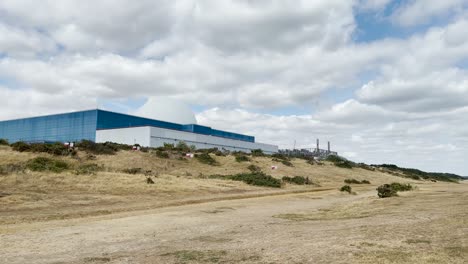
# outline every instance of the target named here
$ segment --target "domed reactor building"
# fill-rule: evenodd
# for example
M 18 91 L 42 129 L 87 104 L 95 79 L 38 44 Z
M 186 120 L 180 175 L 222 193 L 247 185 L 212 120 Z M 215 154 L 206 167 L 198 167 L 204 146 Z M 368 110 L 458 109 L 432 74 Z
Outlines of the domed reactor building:
M 265 153 L 270 154 L 278 152 L 278 146 L 269 144 L 257 143 L 254 136 L 245 135 L 216 129 L 196 124 L 195 116 L 188 107 L 181 106 L 170 102 L 159 104 L 158 109 L 140 109 L 140 114 L 153 118 L 141 117 L 102 110 L 99 109 L 27 118 L 5 121 L 0 121 L 0 138 L 6 139 L 11 143 L 21 141 L 29 143 L 48 142 L 78 142 L 82 140 L 90 140 L 98 143 L 111 142 L 131 145 L 138 144 L 144 147 L 160 147 L 165 143 L 174 144 L 185 142 L 188 146 L 193 145 L 198 149 L 217 148 L 221 150 L 250 152 L 255 149 L 260 149 Z

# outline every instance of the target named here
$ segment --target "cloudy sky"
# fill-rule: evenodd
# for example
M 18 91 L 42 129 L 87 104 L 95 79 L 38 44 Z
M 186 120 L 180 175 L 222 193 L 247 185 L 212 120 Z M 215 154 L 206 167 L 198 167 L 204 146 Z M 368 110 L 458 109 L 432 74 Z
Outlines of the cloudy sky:
M 148 102 L 153 103 L 163 96 L 187 102 L 196 113 L 199 123 L 231 131 L 256 135 L 257 141 L 277 144 L 283 147 L 314 147 L 315 138 L 332 142 L 333 149 L 352 160 L 370 163 L 393 163 L 403 166 L 468 175 L 468 0 L 242 0 L 143 0 L 139 1 L 125 0 L 60 0 L 1 0 L 0 8 L 0 119 L 4 119 L 85 109 L 100 108 L 127 113 L 135 113 Z

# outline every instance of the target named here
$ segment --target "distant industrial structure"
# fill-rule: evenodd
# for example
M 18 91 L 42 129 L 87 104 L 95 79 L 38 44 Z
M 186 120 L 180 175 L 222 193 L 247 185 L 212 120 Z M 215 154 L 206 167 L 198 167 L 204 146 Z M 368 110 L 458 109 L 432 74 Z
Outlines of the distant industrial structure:
M 320 149 L 320 143 L 319 139 L 317 139 L 316 144 L 316 148 L 312 148 L 292 149 L 284 149 L 277 151 L 281 154 L 292 157 L 299 157 L 312 158 L 321 160 L 322 159 L 326 159 L 328 156 L 333 155 L 338 156 L 338 153 L 334 151 L 331 151 L 331 144 L 328 140 L 328 146 L 327 150 L 323 149 Z
M 194 146 L 198 149 L 217 148 L 221 150 L 250 152 L 255 149 L 260 149 L 266 154 L 278 153 L 278 146 L 256 142 L 255 137 L 236 133 L 219 130 L 206 126 L 202 126 L 194 123 L 190 124 L 183 124 L 106 111 L 98 109 L 83 111 L 5 121 L 0 121 L 0 138 L 6 139 L 11 143 L 22 141 L 30 143 L 39 142 L 78 142 L 82 140 L 88 140 L 96 142 L 112 142 L 131 145 L 138 144 L 145 147 L 159 147 L 167 143 L 175 144 L 182 142 Z M 175 116 L 175 120 L 195 120 L 193 113 L 184 112 L 177 108 L 167 111 L 171 116 Z

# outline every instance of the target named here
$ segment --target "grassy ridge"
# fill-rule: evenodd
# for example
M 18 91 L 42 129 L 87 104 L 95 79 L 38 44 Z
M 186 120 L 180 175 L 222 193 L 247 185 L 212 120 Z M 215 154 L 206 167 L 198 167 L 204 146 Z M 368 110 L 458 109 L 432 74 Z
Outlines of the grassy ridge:
M 370 165 L 379 168 L 383 168 L 391 171 L 398 172 L 398 171 L 404 173 L 408 178 L 417 179 L 435 180 L 439 181 L 443 181 L 456 182 L 463 179 L 464 178 L 460 176 L 455 174 L 447 173 L 425 172 L 417 169 L 409 168 L 403 168 L 393 164 L 383 164 L 379 165 Z

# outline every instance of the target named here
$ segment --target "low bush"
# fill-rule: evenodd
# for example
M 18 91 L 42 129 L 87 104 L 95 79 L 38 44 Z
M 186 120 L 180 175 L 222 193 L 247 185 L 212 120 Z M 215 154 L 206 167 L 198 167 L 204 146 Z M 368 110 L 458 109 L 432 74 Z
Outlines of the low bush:
M 237 181 L 242 181 L 250 185 L 263 186 L 269 187 L 280 188 L 281 186 L 281 181 L 269 175 L 263 174 L 265 173 L 247 173 L 234 175 L 229 177 L 229 179 Z
M 95 175 L 98 171 L 103 170 L 103 167 L 98 165 L 99 164 L 91 163 L 89 164 L 84 164 L 80 165 L 76 168 L 74 173 L 77 175 Z
M 8 140 L 1 138 L 0 139 L 0 145 L 9 145 L 9 144 Z
M 364 180 L 360 181 L 355 179 L 346 179 L 343 181 L 347 184 L 369 184 L 371 183 L 367 180 Z
M 326 162 L 327 161 L 333 162 L 335 166 L 342 168 L 351 169 L 354 167 L 354 163 L 343 158 L 335 155 L 330 155 L 326 158 Z
M 293 165 L 290 161 L 286 160 L 282 160 L 281 163 L 286 166 L 291 167 L 293 167 Z
M 164 151 L 162 151 L 158 149 L 158 150 L 155 151 L 155 155 L 160 158 L 164 158 L 166 159 L 170 157 L 168 152 Z
M 376 189 L 378 193 L 378 197 L 381 198 L 385 198 L 395 196 L 397 196 L 397 191 L 392 188 L 390 184 L 383 184 Z
M 215 154 L 217 156 L 224 156 L 222 157 L 226 156 L 226 153 L 222 151 L 218 150 L 214 151 L 213 154 Z
M 265 156 L 264 152 L 260 149 L 255 149 L 251 150 L 251 155 L 254 157 L 261 157 Z
M 30 151 L 31 148 L 30 145 L 24 142 L 20 141 L 19 141 L 12 144 L 11 145 L 12 149 L 15 151 L 21 152 L 25 152 Z
M 252 164 L 248 166 L 247 169 L 253 173 L 256 173 L 261 172 L 261 168 L 258 166 Z
M 103 143 L 96 143 L 92 141 L 87 140 L 83 140 L 75 145 L 78 149 L 97 155 L 112 155 L 114 154 L 121 149 L 127 150 L 131 150 L 132 146 L 113 143 L 109 142 Z
M 59 156 L 62 155 L 67 155 L 71 152 L 70 151 L 68 147 L 61 143 L 57 142 L 58 143 L 35 143 L 30 145 L 31 148 L 30 151 L 35 152 L 46 153 Z
M 390 185 L 392 188 L 393 189 L 397 191 L 397 192 L 402 191 L 409 191 L 413 190 L 413 186 L 410 184 L 403 184 L 395 182 L 393 183 L 390 184 Z
M 236 162 L 247 162 L 252 160 L 247 156 L 245 155 L 236 155 L 235 158 Z
M 341 168 L 351 169 L 353 168 L 353 164 L 349 161 L 344 161 L 340 162 L 335 162 L 334 165 Z
M 143 172 L 141 168 L 127 168 L 123 170 L 124 173 L 131 174 L 141 174 Z
M 163 149 L 166 150 L 173 150 L 175 148 L 174 144 L 167 143 L 163 143 Z
M 393 182 L 395 183 L 388 184 L 384 184 L 380 186 L 376 189 L 380 198 L 385 198 L 394 196 L 398 196 L 396 192 L 403 191 L 409 191 L 414 189 L 414 187 L 410 184 L 404 184 Z
M 347 185 L 345 185 L 341 187 L 340 190 L 342 192 L 346 192 L 351 193 L 352 191 L 352 190 L 351 186 Z
M 306 185 L 311 184 L 311 182 L 308 177 L 297 176 L 291 177 L 286 176 L 282 177 L 283 182 L 294 183 L 292 184 L 302 185 Z
M 191 150 L 189 146 L 183 141 L 179 141 L 175 147 L 176 150 L 184 152 L 190 152 Z
M 206 164 L 214 166 L 219 165 L 219 163 L 212 157 L 207 153 L 203 153 L 199 154 L 196 154 L 195 157 L 200 163 Z
M 70 167 L 68 163 L 64 161 L 60 160 L 53 159 L 45 157 L 36 157 L 36 158 L 29 160 L 26 164 L 26 168 L 30 169 L 32 171 L 49 171 L 53 172 L 58 173 L 62 172 L 66 170 Z

